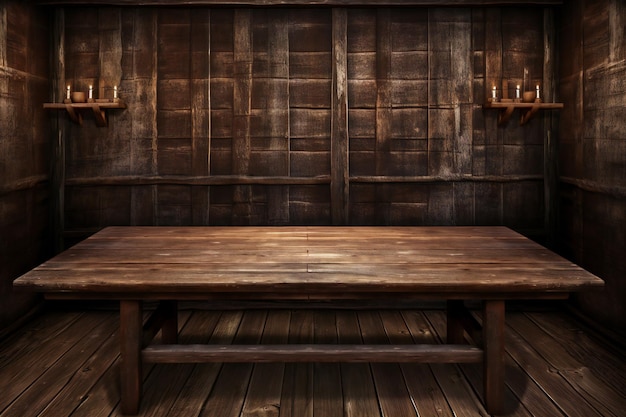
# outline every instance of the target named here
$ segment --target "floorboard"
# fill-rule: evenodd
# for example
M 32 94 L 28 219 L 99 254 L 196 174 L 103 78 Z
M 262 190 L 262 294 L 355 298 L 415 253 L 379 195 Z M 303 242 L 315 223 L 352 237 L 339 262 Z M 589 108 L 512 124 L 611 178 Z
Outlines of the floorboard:
M 191 417 L 210 416 L 231 417 L 346 417 L 488 416 L 482 405 L 482 368 L 480 364 L 331 364 L 259 364 L 215 364 L 147 365 L 144 370 L 144 393 L 139 416 L 147 417 Z M 47 310 L 0 342 L 0 417 L 119 417 L 119 380 L 118 313 L 114 311 L 71 311 Z M 621 346 L 612 345 L 569 313 L 554 308 L 543 311 L 508 311 L 506 325 L 506 415 L 517 417 L 620 417 L 626 407 L 626 353 Z M 445 314 L 442 310 L 376 309 L 259 309 L 242 310 L 189 309 L 180 313 L 179 322 L 181 343 L 379 343 L 437 343 L 445 341 Z
M 255 365 L 251 376 L 247 394 L 245 398 L 241 417 L 278 417 L 280 413 L 281 396 L 285 369 L 285 364 L 281 363 L 261 363 Z M 288 342 L 290 319 L 290 311 L 275 310 L 268 313 L 267 319 L 263 333 L 261 343 L 272 344 L 279 344 Z
M 463 374 L 458 366 L 447 366 L 440 364 L 434 364 L 430 366 L 455 416 L 469 417 L 486 416 L 488 415 L 482 403 L 482 374 L 478 385 L 472 386 L 468 380 L 464 378 Z M 431 336 L 427 338 L 427 343 L 432 343 L 437 342 L 441 343 L 445 342 L 446 327 L 445 322 L 445 314 L 442 310 L 433 312 L 427 312 L 426 316 L 429 324 L 432 328 Z M 480 363 L 477 368 L 482 372 L 482 366 Z M 507 410 L 510 415 L 513 410 L 509 407 Z M 507 405 L 511 404 L 511 401 L 507 401 Z

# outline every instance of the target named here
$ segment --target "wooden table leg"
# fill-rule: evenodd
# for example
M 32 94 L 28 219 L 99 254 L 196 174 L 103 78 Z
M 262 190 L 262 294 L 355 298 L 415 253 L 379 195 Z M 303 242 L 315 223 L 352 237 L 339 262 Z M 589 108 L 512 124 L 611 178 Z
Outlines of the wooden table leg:
M 121 347 L 120 351 L 121 361 L 120 367 L 121 381 L 121 410 L 123 414 L 137 414 L 139 410 L 142 387 L 142 362 L 141 358 L 143 315 L 142 310 L 142 302 L 134 300 L 124 300 L 120 302 L 120 339 Z
M 504 383 L 505 363 L 505 348 L 504 340 L 505 318 L 505 302 L 502 300 L 490 300 L 483 303 L 483 335 L 484 361 L 483 365 L 484 369 L 484 399 L 487 412 L 491 414 L 503 414 L 505 382 Z
M 162 339 L 163 343 L 168 344 L 174 344 L 178 342 L 178 305 L 177 301 L 173 300 L 167 300 L 165 301 L 161 301 L 161 305 L 164 307 L 165 315 L 165 319 L 162 326 Z
M 465 343 L 464 336 L 464 329 L 462 323 L 462 318 L 464 305 L 462 300 L 447 300 L 447 344 L 461 344 Z

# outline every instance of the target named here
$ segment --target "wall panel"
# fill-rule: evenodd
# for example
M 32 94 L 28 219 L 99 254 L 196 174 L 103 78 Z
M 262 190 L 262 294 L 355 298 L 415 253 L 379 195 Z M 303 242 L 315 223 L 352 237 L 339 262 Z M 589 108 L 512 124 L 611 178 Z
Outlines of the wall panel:
M 102 95 L 116 81 L 129 109 L 111 112 L 108 128 L 97 128 L 87 120 L 82 127 L 66 124 L 68 152 L 66 230 L 89 228 L 80 210 L 90 212 L 92 230 L 110 224 L 112 218 L 129 220 L 131 224 L 402 224 L 509 224 L 533 234 L 541 229 L 544 130 L 540 118 L 521 129 L 515 122 L 498 128 L 496 112 L 483 112 L 484 89 L 496 80 L 510 79 L 513 86 L 522 76 L 520 68 L 526 66 L 540 80 L 543 62 L 543 8 L 316 8 L 130 8 L 67 7 L 65 79 L 80 90 L 93 83 Z M 109 216 L 103 210 L 89 190 L 114 183 L 130 191 L 126 216 Z M 342 134 L 341 112 L 347 106 L 347 130 Z M 344 215 L 337 216 L 338 199 L 348 205 Z M 334 94 L 345 87 L 346 99 Z M 337 146 L 344 134 L 347 138 L 346 146 Z M 84 36 L 86 26 L 99 28 Z
M 45 113 L 40 105 L 48 98 L 50 77 L 48 46 L 49 23 L 46 15 L 27 3 L 15 1 L 0 2 L 0 337 L 24 315 L 36 305 L 38 298 L 32 294 L 14 292 L 12 286 L 13 280 L 51 255 L 54 247 L 51 220 L 52 198 L 50 189 L 51 175 L 51 146 L 48 140 L 49 129 Z
M 626 296 L 626 262 L 623 255 L 626 248 L 626 169 L 626 121 L 623 116 L 626 108 L 626 69 L 624 52 L 626 12 L 623 2 L 618 0 L 586 1 L 578 0 L 570 3 L 564 9 L 561 31 L 561 55 L 565 57 L 560 74 L 560 87 L 564 101 L 572 104 L 564 108 L 561 119 L 562 133 L 559 144 L 559 161 L 560 171 L 559 204 L 560 210 L 558 235 L 560 248 L 566 256 L 603 278 L 607 284 L 605 290 L 577 296 L 580 305 L 587 314 L 621 332 L 626 328 L 626 308 L 623 301 Z

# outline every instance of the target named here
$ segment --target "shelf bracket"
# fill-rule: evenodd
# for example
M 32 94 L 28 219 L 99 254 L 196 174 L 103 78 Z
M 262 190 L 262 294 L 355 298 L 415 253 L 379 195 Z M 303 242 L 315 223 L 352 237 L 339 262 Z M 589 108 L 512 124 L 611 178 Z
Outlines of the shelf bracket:
M 80 125 L 82 125 L 83 120 L 82 115 L 74 109 L 70 102 L 65 104 L 65 108 L 71 120 Z
M 520 125 L 523 125 L 527 123 L 532 117 L 535 113 L 537 113 L 540 108 L 540 107 L 537 102 L 537 104 L 532 107 L 528 110 L 522 113 L 520 121 Z
M 502 125 L 507 124 L 515 108 L 514 106 L 510 106 L 501 110 L 498 117 L 498 125 Z
M 92 108 L 95 119 L 95 122 L 98 127 L 103 127 L 107 126 L 107 122 L 106 115 L 105 111 L 101 109 L 99 105 L 93 105 Z

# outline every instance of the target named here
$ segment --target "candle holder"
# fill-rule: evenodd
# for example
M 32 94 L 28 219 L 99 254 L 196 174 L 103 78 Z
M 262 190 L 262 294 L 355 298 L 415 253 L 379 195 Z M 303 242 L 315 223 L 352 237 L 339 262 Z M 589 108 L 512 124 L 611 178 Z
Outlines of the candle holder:
M 491 96 L 486 100 L 489 102 L 499 102 L 498 93 L 496 86 L 493 86 L 493 87 L 490 93 L 491 93 Z

